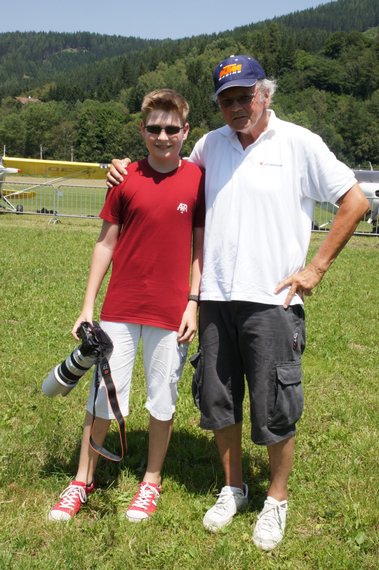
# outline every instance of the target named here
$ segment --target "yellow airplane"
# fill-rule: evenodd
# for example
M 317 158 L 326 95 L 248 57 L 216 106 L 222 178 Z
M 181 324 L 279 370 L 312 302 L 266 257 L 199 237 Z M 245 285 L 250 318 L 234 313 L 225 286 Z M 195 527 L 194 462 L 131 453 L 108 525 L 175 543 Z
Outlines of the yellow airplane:
M 106 171 L 108 168 L 108 163 L 97 163 L 77 162 L 20 158 L 4 156 L 0 158 L 0 209 L 10 212 L 15 212 L 19 210 L 12 202 L 12 200 L 26 199 L 37 195 L 32 191 L 34 186 L 15 191 L 2 189 L 6 174 L 14 174 L 20 172 L 23 174 L 47 178 L 49 179 L 49 184 L 72 178 L 78 179 L 79 178 L 92 180 L 96 179 L 101 180 L 105 180 Z M 39 184 L 34 187 L 41 186 Z
M 87 179 L 105 179 L 105 174 L 104 170 L 108 169 L 108 164 L 104 163 L 96 163 L 78 162 L 32 159 L 28 159 L 2 156 L 3 167 L 18 169 L 24 174 L 48 177 L 56 177 L 58 176 L 66 178 L 73 174 L 75 178 L 81 177 Z

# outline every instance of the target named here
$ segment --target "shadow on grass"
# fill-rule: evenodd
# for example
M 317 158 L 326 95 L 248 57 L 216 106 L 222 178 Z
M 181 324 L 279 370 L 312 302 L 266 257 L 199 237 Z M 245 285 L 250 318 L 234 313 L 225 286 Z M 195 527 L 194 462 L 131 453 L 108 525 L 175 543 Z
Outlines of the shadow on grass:
M 180 428 L 173 433 L 163 471 L 163 478 L 169 477 L 185 488 L 188 492 L 198 495 L 206 495 L 211 491 L 218 492 L 224 484 L 223 472 L 217 449 L 214 441 L 200 432 L 196 433 Z M 123 471 L 127 470 L 129 474 L 138 480 L 142 480 L 146 466 L 148 442 L 148 433 L 144 430 L 132 430 L 127 433 L 128 443 L 128 453 L 126 458 L 119 463 L 113 462 L 100 458 L 96 474 L 97 485 L 101 488 L 107 487 L 118 480 Z M 245 475 L 245 480 L 249 487 L 251 507 L 261 506 L 265 496 L 269 476 L 268 463 L 260 454 L 243 452 L 243 471 Z M 68 479 L 75 475 L 78 463 L 80 450 L 80 440 L 69 458 L 64 459 L 58 441 L 55 446 L 56 452 L 52 450 L 41 470 L 41 477 L 47 478 L 61 474 L 66 474 Z M 119 437 L 117 432 L 110 432 L 107 437 L 104 447 L 117 454 L 120 449 Z

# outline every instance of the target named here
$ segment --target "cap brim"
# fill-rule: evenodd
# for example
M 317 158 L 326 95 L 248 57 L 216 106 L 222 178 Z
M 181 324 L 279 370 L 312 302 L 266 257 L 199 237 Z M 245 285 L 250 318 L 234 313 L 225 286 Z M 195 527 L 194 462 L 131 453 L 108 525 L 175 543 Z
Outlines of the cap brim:
M 215 93 L 216 97 L 217 96 L 222 92 L 227 89 L 234 87 L 251 87 L 255 85 L 257 81 L 257 79 L 252 82 L 251 80 L 236 79 L 236 80 L 229 81 L 227 82 L 218 89 Z

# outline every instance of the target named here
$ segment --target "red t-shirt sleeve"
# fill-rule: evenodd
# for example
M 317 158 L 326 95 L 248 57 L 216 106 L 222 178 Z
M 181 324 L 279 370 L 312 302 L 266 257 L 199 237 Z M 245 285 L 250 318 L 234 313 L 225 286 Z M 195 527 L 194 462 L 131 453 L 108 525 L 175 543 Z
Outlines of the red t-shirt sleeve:
M 120 185 L 110 188 L 107 192 L 104 205 L 99 215 L 101 219 L 116 224 L 122 224 L 122 219 L 120 219 L 123 212 L 122 203 L 122 190 L 124 183 L 123 181 Z

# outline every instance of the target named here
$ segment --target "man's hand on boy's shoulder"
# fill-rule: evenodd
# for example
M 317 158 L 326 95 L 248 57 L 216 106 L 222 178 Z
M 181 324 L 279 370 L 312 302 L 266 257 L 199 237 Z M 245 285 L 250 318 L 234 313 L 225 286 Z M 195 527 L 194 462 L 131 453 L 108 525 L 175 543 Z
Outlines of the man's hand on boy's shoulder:
M 113 159 L 111 165 L 107 174 L 106 182 L 108 189 L 119 184 L 123 181 L 123 177 L 127 175 L 127 166 L 131 163 L 131 159 L 127 158 L 121 159 Z

